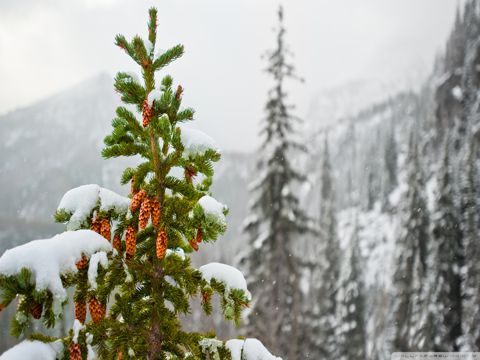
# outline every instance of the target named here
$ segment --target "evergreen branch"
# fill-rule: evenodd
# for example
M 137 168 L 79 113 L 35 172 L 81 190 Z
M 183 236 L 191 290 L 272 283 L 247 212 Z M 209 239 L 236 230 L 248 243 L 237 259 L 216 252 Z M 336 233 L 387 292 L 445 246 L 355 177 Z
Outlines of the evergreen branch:
M 173 47 L 166 51 L 156 59 L 153 63 L 153 70 L 156 71 L 168 65 L 169 64 L 182 56 L 184 52 L 184 46 L 180 44 Z

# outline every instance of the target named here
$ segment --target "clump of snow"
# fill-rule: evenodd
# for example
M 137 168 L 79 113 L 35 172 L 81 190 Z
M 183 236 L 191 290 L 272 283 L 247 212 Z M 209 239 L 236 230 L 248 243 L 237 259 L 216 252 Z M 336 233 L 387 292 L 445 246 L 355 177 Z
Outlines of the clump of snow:
M 225 347 L 230 351 L 232 360 L 242 360 L 241 356 L 243 347 L 245 342 L 245 340 L 239 339 L 230 339 L 232 340 L 228 340 L 225 344 Z
M 111 210 L 115 211 L 117 213 L 121 214 L 125 214 L 128 210 L 130 202 L 130 198 L 122 196 L 106 188 L 100 187 L 99 192 L 99 197 L 101 206 L 99 210 L 107 212 Z
M 454 86 L 456 87 L 452 88 L 451 92 L 454 98 L 459 101 L 463 98 L 463 92 L 460 86 Z
M 226 224 L 226 219 L 224 213 L 227 209 L 226 205 L 219 202 L 211 196 L 206 195 L 199 199 L 198 203 L 202 208 L 208 221 L 209 218 L 219 223 Z
M 148 104 L 151 108 L 153 106 L 153 102 L 156 101 L 160 100 L 162 93 L 158 90 L 153 90 L 148 94 L 147 99 Z
M 57 235 L 49 239 L 45 239 L 35 240 L 25 244 L 6 251 L 0 258 L 0 273 L 7 276 L 14 275 L 20 272 L 22 268 L 26 268 L 31 271 L 35 280 L 36 289 L 40 291 L 46 289 L 50 290 L 56 299 L 65 299 L 67 295 L 62 283 L 60 275 L 77 271 L 76 262 L 82 258 L 82 255 L 89 256 L 99 251 L 111 251 L 111 245 L 105 238 L 93 231 L 89 230 L 79 230 L 77 231 L 68 231 Z
M 83 324 L 77 319 L 75 319 L 73 325 L 73 336 L 72 340 L 74 343 L 78 343 L 78 336 L 80 332 L 83 328 Z
M 252 338 L 248 338 L 245 340 L 235 339 L 229 340 L 225 343 L 225 347 L 231 351 L 232 360 L 282 360 L 282 359 L 271 354 L 259 340 Z
M 97 289 L 97 284 L 96 279 L 98 275 L 98 267 L 99 263 L 102 267 L 106 268 L 107 264 L 108 264 L 108 260 L 106 252 L 102 251 L 96 253 L 91 256 L 89 264 L 88 275 L 88 280 L 92 289 Z
M 211 338 L 205 338 L 201 340 L 200 339 L 199 344 L 203 353 L 209 355 L 209 354 L 213 355 L 214 360 L 215 359 L 219 359 L 219 355 L 218 350 L 219 348 L 223 347 L 223 342 L 217 339 Z
M 204 279 L 209 282 L 214 279 L 225 284 L 227 290 L 232 289 L 238 289 L 243 290 L 249 299 L 251 299 L 251 295 L 247 288 L 247 284 L 243 274 L 239 270 L 232 266 L 220 263 L 213 262 L 202 266 L 199 269 Z
M 174 249 L 167 249 L 166 254 L 167 257 L 170 256 L 174 255 L 179 257 L 183 260 L 184 260 L 186 256 L 184 250 L 181 248 L 178 248 Z
M 67 226 L 67 230 L 75 230 L 80 228 L 88 218 L 95 207 L 100 203 L 100 211 L 108 211 L 113 210 L 118 213 L 125 214 L 128 210 L 130 200 L 128 198 L 121 196 L 110 190 L 103 188 L 96 184 L 90 184 L 77 187 L 66 192 L 62 198 L 58 207 L 58 210 L 63 210 L 71 214 L 72 214 Z
M 46 360 L 55 360 L 59 354 L 63 351 L 63 345 L 60 341 L 51 343 L 45 343 L 40 341 L 36 341 L 24 340 L 22 342 L 5 352 L 0 356 L 0 360 L 23 360 L 27 359 Z
M 195 129 L 182 125 L 179 126 L 181 133 L 181 141 L 184 147 L 184 155 L 188 157 L 191 156 L 203 155 L 207 150 L 211 149 L 219 152 L 219 149 L 213 139 L 202 131 Z
M 89 216 L 97 204 L 99 193 L 99 186 L 95 184 L 90 184 L 88 185 L 84 185 L 67 191 L 62 198 L 58 207 L 58 210 L 64 210 L 72 214 L 67 226 L 68 229 L 78 229 L 81 225 Z
M 94 348 L 92 347 L 93 335 L 89 333 L 86 334 L 87 352 L 87 360 L 98 360 L 98 357 Z

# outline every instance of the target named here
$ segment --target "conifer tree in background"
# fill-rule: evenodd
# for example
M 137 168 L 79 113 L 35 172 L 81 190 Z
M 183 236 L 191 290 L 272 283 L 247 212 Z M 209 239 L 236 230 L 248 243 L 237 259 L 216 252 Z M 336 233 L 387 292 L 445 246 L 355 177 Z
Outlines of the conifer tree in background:
M 316 263 L 312 270 L 313 274 L 307 301 L 307 311 L 305 315 L 309 319 L 304 323 L 305 340 L 304 358 L 336 359 L 337 347 L 335 331 L 336 324 L 336 307 L 340 268 L 340 256 L 339 241 L 337 231 L 337 223 L 335 199 L 335 191 L 333 183 L 333 177 L 327 138 L 325 138 L 323 160 L 321 170 L 321 190 L 319 226 L 321 242 L 315 239 L 314 258 Z
M 460 179 L 461 185 L 460 203 L 461 209 L 461 228 L 465 251 L 465 265 L 466 273 L 464 274 L 463 289 L 462 293 L 464 298 L 462 318 L 464 339 L 462 351 L 480 351 L 480 314 L 478 310 L 478 306 L 480 299 L 480 263 L 478 260 L 480 257 L 480 245 L 478 241 L 479 223 L 479 218 L 480 210 L 478 201 L 477 182 L 478 172 L 476 166 L 476 146 L 474 138 L 470 138 L 468 155 L 464 160 L 461 169 Z
M 295 255 L 295 246 L 298 242 L 298 236 L 309 230 L 309 220 L 299 206 L 299 201 L 294 192 L 294 182 L 303 181 L 304 177 L 294 168 L 290 158 L 293 151 L 303 150 L 302 146 L 294 140 L 295 136 L 294 124 L 299 120 L 290 113 L 292 107 L 286 103 L 285 80 L 289 78 L 299 79 L 295 74 L 293 65 L 287 62 L 286 56 L 290 54 L 284 40 L 285 30 L 283 23 L 283 11 L 281 6 L 278 11 L 279 23 L 277 37 L 276 48 L 268 54 L 269 65 L 266 71 L 273 77 L 274 85 L 269 92 L 266 107 L 266 118 L 263 120 L 261 134 L 264 138 L 259 153 L 257 168 L 259 172 L 258 178 L 252 186 L 254 197 L 251 210 L 252 214 L 247 220 L 245 227 L 250 236 L 252 249 L 247 259 L 251 279 L 249 283 L 257 300 L 253 304 L 248 321 L 249 332 L 258 333 L 272 351 L 281 353 L 291 360 L 298 358 L 300 295 L 299 283 L 300 277 L 299 262 Z
M 165 51 L 156 52 L 157 10 L 149 10 L 148 39 L 144 40 L 136 35 L 130 43 L 121 35 L 116 36 L 116 44 L 128 54 L 141 69 L 143 81 L 129 73 L 117 73 L 114 86 L 124 103 L 136 108 L 137 114 L 125 107 L 118 107 L 111 134 L 105 138 L 104 157 L 135 156 L 143 160 L 136 168 L 127 168 L 122 175 L 122 184 L 131 183 L 131 198 L 125 198 L 97 185 L 85 185 L 71 190 L 62 198 L 55 219 L 67 225 L 67 231 L 50 239 L 33 241 L 5 252 L 0 259 L 0 310 L 19 297 L 17 312 L 12 323 L 12 332 L 17 336 L 25 336 L 30 318 L 42 319 L 47 327 L 53 327 L 58 320 L 63 304 L 69 300 L 65 288 L 75 288 L 74 326 L 64 337 L 56 338 L 34 333 L 28 339 L 5 353 L 7 359 L 94 359 L 196 359 L 277 360 L 256 339 L 218 341 L 213 334 L 189 333 L 183 330 L 179 317 L 190 313 L 190 299 L 200 295 L 203 308 L 208 315 L 212 312 L 211 297 L 217 292 L 221 299 L 221 308 L 226 319 L 238 322 L 243 308 L 248 305 L 250 298 L 243 275 L 236 269 L 224 264 L 213 263 L 194 269 L 186 253 L 199 250 L 203 242 L 213 242 L 226 228 L 226 207 L 208 195 L 213 175 L 212 162 L 219 160 L 220 155 L 210 136 L 183 124 L 193 119 L 193 109 L 181 107 L 183 88 L 179 85 L 174 88 L 172 78 L 167 74 L 158 85 L 154 75 L 183 54 L 183 46 L 179 45 Z M 283 293 L 290 289 L 277 288 Z
M 422 306 L 421 301 L 425 298 L 422 289 L 422 281 L 426 279 L 427 265 L 427 254 L 429 243 L 429 215 L 425 198 L 424 199 L 425 188 L 422 171 L 420 164 L 416 139 L 412 133 L 410 140 L 407 163 L 408 179 L 408 188 L 405 201 L 404 218 L 402 222 L 403 233 L 398 238 L 395 251 L 393 286 L 394 292 L 392 308 L 394 324 L 392 346 L 392 351 L 413 351 L 418 350 L 418 334 L 420 330 L 420 324 L 422 317 Z
M 395 137 L 395 131 L 393 122 L 389 124 L 388 134 L 385 145 L 384 156 L 383 160 L 384 170 L 386 174 L 385 179 L 383 185 L 383 208 L 387 207 L 388 211 L 388 196 L 392 191 L 398 184 L 398 167 L 397 162 L 398 160 L 397 145 Z
M 438 340 L 435 345 L 439 351 L 459 351 L 462 334 L 462 307 L 463 303 L 462 288 L 462 276 L 461 271 L 464 267 L 465 262 L 463 241 L 457 209 L 454 200 L 453 182 L 449 150 L 449 140 L 447 136 L 443 163 L 438 181 L 439 185 L 439 193 L 433 218 L 434 225 L 433 234 L 435 242 L 434 255 L 435 259 L 434 272 L 436 295 L 433 301 L 437 313 L 440 318 L 440 325 L 436 332 Z
M 336 322 L 337 322 L 335 331 L 336 339 L 336 355 L 332 359 L 346 360 L 367 358 L 366 343 L 365 295 L 364 290 L 360 249 L 359 248 L 358 219 L 356 214 L 352 238 L 342 265 L 337 295 Z

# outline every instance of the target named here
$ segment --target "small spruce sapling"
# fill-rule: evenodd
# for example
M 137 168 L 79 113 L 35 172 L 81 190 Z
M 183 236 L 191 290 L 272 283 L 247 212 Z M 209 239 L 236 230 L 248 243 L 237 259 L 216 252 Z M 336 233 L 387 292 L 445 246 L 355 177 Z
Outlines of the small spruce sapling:
M 121 184 L 131 184 L 130 198 L 125 198 L 97 185 L 86 185 L 71 190 L 64 195 L 55 216 L 56 221 L 67 224 L 67 231 L 50 239 L 34 241 L 8 251 L 0 258 L 0 310 L 19 298 L 17 312 L 12 323 L 12 333 L 17 336 L 29 335 L 29 339 L 8 351 L 12 354 L 26 354 L 25 349 L 41 349 L 55 358 L 84 359 L 241 359 L 276 359 L 255 339 L 219 341 L 211 334 L 184 331 L 179 316 L 190 313 L 190 300 L 200 294 L 203 310 L 209 315 L 212 311 L 211 299 L 214 293 L 219 294 L 224 318 L 239 323 L 242 309 L 249 305 L 250 297 L 242 274 L 227 265 L 213 263 L 198 269 L 193 268 L 187 254 L 200 249 L 202 243 L 215 241 L 226 229 L 227 208 L 210 196 L 214 163 L 220 159 L 220 153 L 209 136 L 183 125 L 194 118 L 194 109 L 182 107 L 183 87 L 174 85 L 172 77 L 166 74 L 158 85 L 154 75 L 180 57 L 184 50 L 182 44 L 156 53 L 157 11 L 153 7 L 149 12 L 148 39 L 135 36 L 131 42 L 121 35 L 116 36 L 116 45 L 125 51 L 141 68 L 142 81 L 130 73 L 120 72 L 115 79 L 115 89 L 128 107 L 118 107 L 112 124 L 113 130 L 105 139 L 104 158 L 134 156 L 142 161 L 137 167 L 124 169 Z M 52 337 L 30 332 L 28 318 L 42 319 L 47 328 L 53 328 L 61 316 L 62 308 L 68 301 L 67 288 L 74 289 L 74 326 L 65 336 Z M 39 261 L 34 249 L 43 249 L 44 259 Z M 48 272 L 43 266 L 48 263 Z

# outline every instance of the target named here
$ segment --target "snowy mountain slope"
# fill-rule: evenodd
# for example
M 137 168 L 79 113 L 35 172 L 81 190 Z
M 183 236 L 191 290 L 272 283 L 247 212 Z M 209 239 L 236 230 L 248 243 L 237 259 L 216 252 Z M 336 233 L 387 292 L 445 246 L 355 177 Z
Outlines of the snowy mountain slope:
M 28 107 L 14 111 L 0 117 L 0 196 L 0 253 L 14 244 L 36 237 L 51 235 L 63 228 L 54 224 L 52 216 L 63 193 L 76 186 L 91 183 L 98 183 L 125 195 L 128 189 L 122 189 L 119 183 L 120 172 L 133 161 L 128 159 L 110 160 L 103 160 L 100 153 L 103 146 L 103 137 L 109 133 L 111 120 L 114 116 L 116 107 L 120 104 L 119 99 L 113 88 L 113 80 L 107 74 L 102 74 L 61 93 Z M 238 238 L 241 220 L 246 212 L 246 192 L 248 170 L 251 162 L 246 155 L 225 153 L 217 167 L 216 177 L 218 181 L 214 182 L 214 191 L 218 199 L 230 206 L 229 227 L 233 234 L 227 233 L 226 238 Z M 228 246 L 227 254 L 235 252 L 235 247 Z

